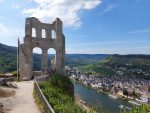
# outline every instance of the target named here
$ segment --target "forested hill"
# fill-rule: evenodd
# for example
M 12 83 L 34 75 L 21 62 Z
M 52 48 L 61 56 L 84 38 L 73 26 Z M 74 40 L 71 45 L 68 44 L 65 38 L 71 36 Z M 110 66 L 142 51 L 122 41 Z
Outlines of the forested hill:
M 0 43 L 0 73 L 11 72 L 11 71 L 15 71 L 17 67 L 17 47 L 8 46 Z M 92 64 L 98 61 L 107 57 L 109 55 L 105 54 L 93 54 L 95 55 L 89 54 L 67 54 L 66 57 L 66 65 L 71 66 L 79 66 L 83 65 Z M 33 70 L 40 70 L 41 64 L 41 55 L 39 54 L 33 54 Z M 55 55 L 49 55 L 49 65 L 50 63 L 50 59 Z
M 17 47 L 9 46 L 5 45 L 0 43 L 0 53 L 3 54 L 7 53 L 10 54 L 16 54 L 17 52 Z
M 10 72 L 16 70 L 16 69 L 17 65 L 16 67 L 17 53 L 17 48 L 15 47 L 5 45 L 0 43 L 0 73 Z
M 100 62 L 110 65 L 127 65 L 138 66 L 142 65 L 140 66 L 145 65 L 150 65 L 150 55 L 145 55 L 139 54 L 141 55 L 135 54 L 137 55 L 119 55 L 115 54 L 115 55 L 110 56 L 105 59 L 101 61 Z
M 0 73 L 3 73 L 15 71 L 17 70 L 17 47 L 9 46 L 5 45 L 0 43 Z M 33 57 L 33 64 L 34 70 L 40 70 L 41 62 L 41 55 L 39 54 L 35 54 L 34 52 Z
M 91 73 L 93 71 L 101 75 L 102 76 L 107 76 L 122 75 L 131 77 L 137 77 L 141 78 L 150 79 L 150 55 L 119 55 L 115 54 L 117 55 L 112 55 L 102 60 L 96 62 L 98 63 L 86 65 L 85 66 L 81 66 L 80 69 L 85 72 Z
M 89 64 L 93 64 L 100 60 L 104 59 L 109 56 L 111 55 L 107 54 L 67 54 L 66 57 L 66 65 L 71 66 L 84 66 Z
M 143 72 L 147 73 L 145 70 L 148 70 L 150 67 L 150 55 L 120 55 L 114 54 L 116 55 L 100 54 L 66 54 L 66 59 L 65 64 L 69 66 L 78 66 L 87 67 L 87 71 L 90 70 L 96 70 L 96 71 L 101 73 L 105 71 L 106 74 L 113 73 L 115 72 L 110 71 L 110 69 L 118 71 L 119 68 L 122 67 L 126 68 L 133 69 L 133 70 L 142 68 L 144 71 Z M 0 43 L 0 73 L 11 72 L 16 70 L 17 66 L 17 47 L 8 46 Z M 41 55 L 39 54 L 33 54 L 33 70 L 40 70 L 41 66 Z M 50 59 L 55 55 L 49 55 L 49 65 L 50 63 Z

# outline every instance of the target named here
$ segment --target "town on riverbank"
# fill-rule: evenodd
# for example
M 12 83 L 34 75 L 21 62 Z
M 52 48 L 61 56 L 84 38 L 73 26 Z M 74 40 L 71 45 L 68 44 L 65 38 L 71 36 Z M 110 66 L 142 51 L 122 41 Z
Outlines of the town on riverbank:
M 117 99 L 119 98 L 128 100 L 129 103 L 136 105 L 138 105 L 150 103 L 150 80 L 148 80 L 137 78 L 130 78 L 120 75 L 115 76 L 111 77 L 99 77 L 95 75 L 93 77 L 92 73 L 91 75 L 87 75 L 80 72 L 80 70 L 76 67 L 67 67 L 67 74 L 72 80 L 80 83 L 84 85 L 92 88 L 98 91 L 98 92 L 102 92 L 108 94 L 108 96 L 113 97 L 111 98 Z

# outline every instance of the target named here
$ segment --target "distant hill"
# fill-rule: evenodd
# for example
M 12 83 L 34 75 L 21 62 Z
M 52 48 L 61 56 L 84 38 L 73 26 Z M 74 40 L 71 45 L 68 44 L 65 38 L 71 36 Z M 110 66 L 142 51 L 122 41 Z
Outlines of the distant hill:
M 4 53 L 15 54 L 17 53 L 17 47 L 9 46 L 5 45 L 0 43 L 0 53 Z
M 66 65 L 71 66 L 85 66 L 86 65 L 95 63 L 100 60 L 104 59 L 109 56 L 111 55 L 105 54 L 67 54 L 66 57 Z
M 80 68 L 83 71 L 87 73 L 94 73 L 92 72 L 98 73 L 102 76 L 109 76 L 118 75 L 119 73 L 123 73 L 124 75 L 131 76 L 131 75 L 134 76 L 135 75 L 139 77 L 143 77 L 147 79 L 150 79 L 150 55 L 120 55 L 114 54 L 116 55 L 100 54 L 66 54 L 66 59 L 65 64 L 69 66 L 76 66 Z M 17 48 L 15 47 L 5 45 L 0 43 L 0 73 L 11 72 L 16 70 L 17 68 Z M 39 54 L 35 54 L 34 52 L 33 57 L 33 70 L 40 70 L 41 66 L 41 55 Z M 50 59 L 55 56 L 53 55 L 49 55 L 49 60 L 48 64 L 50 64 Z
M 5 45 L 0 43 L 0 73 L 10 72 L 16 70 L 17 66 L 16 67 L 17 53 L 17 48 L 15 47 Z
M 9 46 L 5 45 L 0 43 L 0 73 L 3 73 L 15 71 L 17 70 L 17 47 Z M 33 64 L 34 70 L 40 70 L 41 60 L 41 55 L 37 54 L 34 53 L 33 56 Z
M 91 72 L 93 71 L 100 74 L 100 76 L 106 76 L 121 75 L 125 75 L 131 77 L 138 77 L 148 79 L 150 79 L 150 55 L 119 55 L 115 54 L 117 55 L 113 55 L 106 57 L 108 58 L 102 59 L 104 60 L 97 61 L 97 63 L 84 66 L 81 66 L 80 69 L 85 72 Z
M 0 43 L 0 73 L 2 73 L 14 71 L 17 69 L 17 47 L 8 46 Z M 93 54 L 95 55 L 89 54 L 67 54 L 66 57 L 66 65 L 71 66 L 82 66 L 84 65 L 96 63 L 98 61 L 105 58 L 110 55 L 104 54 Z M 34 53 L 33 56 L 33 70 L 40 70 L 41 66 L 41 55 L 39 54 Z M 52 54 L 53 55 L 49 55 L 49 60 L 48 64 L 50 64 L 50 59 L 55 56 Z
M 127 64 L 128 65 L 137 66 L 141 65 L 142 66 L 150 64 L 150 55 L 139 55 L 135 54 L 137 55 L 114 55 L 110 56 L 107 58 L 99 62 L 104 63 L 110 65 L 116 65 L 114 64 L 119 65 L 123 65 Z

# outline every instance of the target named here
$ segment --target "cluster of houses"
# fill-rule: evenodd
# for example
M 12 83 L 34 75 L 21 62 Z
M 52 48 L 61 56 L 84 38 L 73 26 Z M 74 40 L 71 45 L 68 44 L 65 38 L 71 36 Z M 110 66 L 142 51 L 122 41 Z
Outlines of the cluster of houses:
M 125 77 L 121 75 L 119 75 L 111 77 L 99 77 L 91 75 L 86 75 L 81 73 L 78 68 L 74 67 L 70 68 L 71 67 L 67 67 L 66 70 L 67 75 L 71 77 L 70 78 L 83 84 L 87 86 L 89 86 L 99 91 L 107 92 L 111 97 L 116 98 L 122 97 L 127 98 L 129 99 L 131 103 L 139 104 L 144 103 L 150 103 L 150 80 L 147 80 L 136 78 L 133 79 Z
M 132 74 L 138 75 L 149 76 L 150 74 L 150 65 L 149 64 L 143 67 L 144 68 L 138 67 L 134 66 L 136 67 L 134 67 L 129 64 L 126 64 L 122 66 L 115 65 L 114 68 L 114 69 L 118 71 L 116 72 L 120 75 L 129 74 L 133 73 Z

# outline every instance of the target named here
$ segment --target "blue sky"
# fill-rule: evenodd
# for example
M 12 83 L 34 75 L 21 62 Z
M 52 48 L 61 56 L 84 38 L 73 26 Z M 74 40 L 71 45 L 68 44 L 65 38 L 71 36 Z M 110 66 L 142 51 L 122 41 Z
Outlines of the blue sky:
M 100 54 L 104 53 L 113 54 L 113 53 L 118 54 L 150 54 L 150 0 L 54 0 L 0 0 L 0 43 L 1 43 L 13 46 L 17 46 L 17 37 L 22 41 L 24 36 L 24 25 L 26 17 L 34 16 L 38 18 L 43 22 L 47 22 L 51 23 L 58 16 L 64 23 L 64 34 L 66 38 L 66 53 L 86 53 L 93 54 L 97 53 Z

